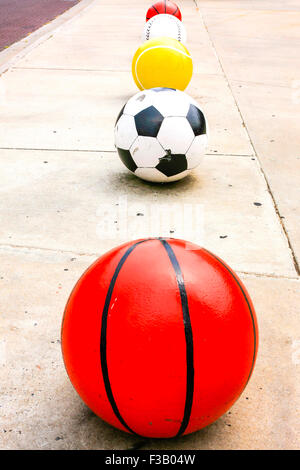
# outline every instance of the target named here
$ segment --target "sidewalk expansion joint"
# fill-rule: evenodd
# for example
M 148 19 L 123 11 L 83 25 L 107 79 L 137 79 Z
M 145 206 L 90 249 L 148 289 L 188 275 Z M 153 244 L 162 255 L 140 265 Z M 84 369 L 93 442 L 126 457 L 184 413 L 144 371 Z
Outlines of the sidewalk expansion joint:
M 205 153 L 205 156 L 223 156 L 228 157 L 226 156 L 233 157 L 245 157 L 252 158 L 257 157 L 253 154 L 240 154 L 228 153 L 224 154 L 224 153 L 215 152 L 213 153 Z
M 92 149 L 61 149 L 41 148 L 33 148 L 27 147 L 29 148 L 17 147 L 0 147 L 0 150 L 22 151 L 36 151 L 57 152 L 79 152 L 88 153 L 86 152 L 95 153 L 114 153 L 117 151 L 113 149 L 112 150 Z
M 34 70 L 39 71 L 43 70 L 54 71 L 68 71 L 83 72 L 87 72 L 110 73 L 114 72 L 119 73 L 124 73 L 128 74 L 130 71 L 130 69 L 126 70 L 112 69 L 103 69 L 81 68 L 73 68 L 51 67 L 42 67 L 44 66 L 37 67 L 17 66 L 13 66 L 12 65 L 11 70 Z
M 244 271 L 236 270 L 236 272 L 239 276 L 243 277 L 242 276 L 254 278 L 266 278 L 282 280 L 282 279 L 287 280 L 291 280 L 295 281 L 300 282 L 300 278 L 295 276 L 291 276 L 279 275 L 267 273 L 259 273 Z
M 265 86 L 269 87 L 280 88 L 291 89 L 292 87 L 287 85 L 277 84 L 273 83 L 261 82 L 241 80 L 235 79 L 231 79 L 231 82 L 238 84 L 252 85 Z
M 10 244 L 0 243 L 0 251 L 5 251 L 5 249 L 14 249 L 20 251 L 24 250 L 37 251 L 42 251 L 55 253 L 75 256 L 90 257 L 97 257 L 101 256 L 101 253 L 85 252 L 78 252 L 70 250 L 66 250 L 60 249 L 62 250 L 52 248 L 26 245 Z
M 79 252 L 71 250 L 58 249 L 38 246 L 28 245 L 10 244 L 0 243 L 0 252 L 4 252 L 7 250 L 16 250 L 16 252 L 21 252 L 26 250 L 34 252 L 48 252 L 72 256 L 88 257 L 97 258 L 101 256 L 102 252 L 95 253 L 95 252 Z M 251 277 L 255 277 L 277 279 L 283 279 L 300 281 L 300 279 L 297 277 L 281 275 L 277 275 L 272 273 L 241 271 L 236 269 L 237 275 L 243 275 Z
M 117 151 L 114 149 L 109 150 L 95 149 L 62 149 L 54 148 L 56 149 L 46 148 L 33 148 L 27 147 L 29 148 L 21 147 L 0 147 L 0 150 L 23 151 L 36 151 L 59 152 L 83 152 L 88 153 L 86 152 L 95 153 L 114 153 Z M 247 154 L 221 153 L 215 152 L 213 153 L 205 153 L 204 156 L 209 156 L 232 157 L 239 157 L 253 158 L 257 157 L 253 154 Z
M 273 202 L 274 208 L 278 218 L 279 222 L 286 237 L 287 241 L 292 257 L 294 265 L 294 267 L 299 277 L 300 275 L 300 267 L 298 263 L 296 255 L 294 250 L 288 233 L 284 223 L 280 212 L 268 181 L 265 173 L 261 165 L 261 163 L 259 166 L 267 187 L 267 189 Z M 257 158 L 258 162 L 260 163 L 259 159 Z

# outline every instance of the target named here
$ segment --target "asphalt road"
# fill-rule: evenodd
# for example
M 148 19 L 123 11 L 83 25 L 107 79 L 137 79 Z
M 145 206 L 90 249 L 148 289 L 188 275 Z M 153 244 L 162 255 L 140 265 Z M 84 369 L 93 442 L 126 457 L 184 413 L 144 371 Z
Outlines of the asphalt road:
M 80 1 L 81 0 L 0 0 L 0 51 L 9 46 L 15 42 L 20 40 L 29 34 L 50 21 Z

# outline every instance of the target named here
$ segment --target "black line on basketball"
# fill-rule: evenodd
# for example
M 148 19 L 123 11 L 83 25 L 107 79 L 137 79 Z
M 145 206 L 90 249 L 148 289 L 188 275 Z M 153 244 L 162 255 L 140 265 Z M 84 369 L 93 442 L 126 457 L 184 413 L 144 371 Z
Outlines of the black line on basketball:
M 159 12 L 153 4 L 152 7 L 157 13 L 158 15 L 159 13 Z
M 203 249 L 221 263 L 224 268 L 228 271 L 235 281 L 240 289 L 247 304 L 251 318 L 252 322 L 254 339 L 254 349 L 252 363 L 249 375 L 244 388 L 247 386 L 253 370 L 255 361 L 256 351 L 257 335 L 255 325 L 254 317 L 252 309 L 247 296 L 242 286 L 239 281 L 235 275 L 224 263 L 221 259 L 206 249 Z
M 100 355 L 103 379 L 107 396 L 113 410 L 116 416 L 124 427 L 133 434 L 138 435 L 130 428 L 122 417 L 120 413 L 114 398 L 109 378 L 107 362 L 107 352 L 106 348 L 107 344 L 106 338 L 107 330 L 107 324 L 108 312 L 113 290 L 118 276 L 120 271 L 126 260 L 133 250 L 140 244 L 151 239 L 144 239 L 130 246 L 122 257 L 117 266 L 112 278 L 107 292 L 104 306 L 102 314 L 101 334 L 100 339 Z
M 167 8 L 166 0 L 165 1 L 165 14 L 166 12 L 166 6 Z
M 177 11 L 178 11 L 178 5 L 172 14 L 173 15 L 175 16 Z
M 180 428 L 176 436 L 183 434 L 187 427 L 190 418 L 193 400 L 194 388 L 194 358 L 193 337 L 189 311 L 187 295 L 183 277 L 180 266 L 173 250 L 169 243 L 164 239 L 160 239 L 161 242 L 166 250 L 175 272 L 181 299 L 184 326 L 186 342 L 186 353 L 187 371 L 186 394 L 184 413 Z

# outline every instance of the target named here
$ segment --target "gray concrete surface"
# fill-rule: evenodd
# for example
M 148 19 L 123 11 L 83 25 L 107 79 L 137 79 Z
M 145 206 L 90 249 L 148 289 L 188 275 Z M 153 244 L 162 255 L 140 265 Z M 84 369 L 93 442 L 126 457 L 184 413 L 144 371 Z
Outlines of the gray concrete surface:
M 233 1 L 197 1 L 200 12 L 214 49 L 217 55 L 237 105 L 244 119 L 246 128 L 274 196 L 274 201 L 280 214 L 284 219 L 285 228 L 290 239 L 298 265 L 300 254 L 300 207 L 299 203 L 300 145 L 299 135 L 300 105 L 300 56 L 298 52 L 300 47 L 300 3 L 295 1 Z
M 299 377 L 300 355 L 299 300 L 299 138 L 300 81 L 296 52 L 299 39 L 300 8 L 295 1 L 227 1 L 181 1 L 180 5 L 189 36 L 188 47 L 194 59 L 195 72 L 187 91 L 201 103 L 210 124 L 211 140 L 202 165 L 189 178 L 167 186 L 144 183 L 126 171 L 113 149 L 113 129 L 115 118 L 126 100 L 137 91 L 130 73 L 132 55 L 139 44 L 148 2 L 133 0 L 129 12 L 125 0 L 115 0 L 113 9 L 109 0 L 94 0 L 90 6 L 29 48 L 24 56 L 9 62 L 9 70 L 0 76 L 0 216 L 0 281 L 1 291 L 0 312 L 0 449 L 124 449 L 136 447 L 170 449 L 294 449 L 299 447 Z M 229 412 L 208 428 L 186 437 L 170 440 L 143 440 L 115 430 L 104 423 L 85 407 L 69 382 L 62 362 L 59 339 L 62 313 L 70 291 L 80 275 L 97 256 L 123 241 L 152 233 L 152 213 L 158 209 L 163 213 L 165 204 L 175 209 L 167 220 L 162 214 L 160 229 L 173 236 L 189 239 L 205 246 L 223 258 L 241 275 L 254 301 L 260 329 L 260 350 L 253 376 L 243 395 Z

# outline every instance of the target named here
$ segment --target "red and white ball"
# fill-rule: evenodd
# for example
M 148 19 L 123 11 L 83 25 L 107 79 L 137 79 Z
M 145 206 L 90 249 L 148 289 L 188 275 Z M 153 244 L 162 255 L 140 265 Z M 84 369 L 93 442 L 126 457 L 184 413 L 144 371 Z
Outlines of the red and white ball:
M 164 1 L 159 1 L 150 6 L 149 8 L 146 15 L 146 21 L 159 14 L 168 14 L 172 15 L 176 17 L 177 17 L 181 22 L 182 18 L 181 12 L 178 6 L 174 2 L 167 0 L 162 0 Z

